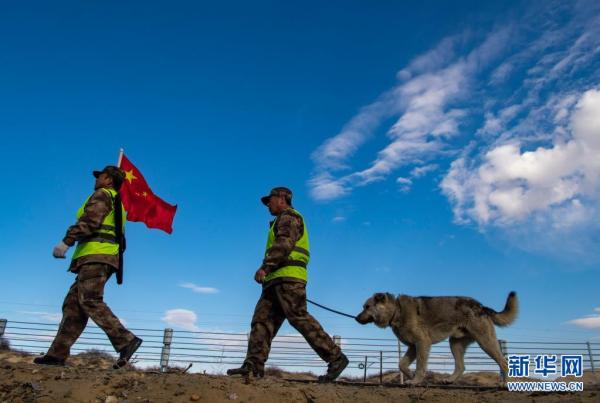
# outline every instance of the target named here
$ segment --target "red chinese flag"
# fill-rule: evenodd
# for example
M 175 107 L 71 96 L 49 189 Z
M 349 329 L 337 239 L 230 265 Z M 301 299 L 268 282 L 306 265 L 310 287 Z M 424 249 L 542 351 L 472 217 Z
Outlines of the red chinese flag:
M 153 193 L 140 171 L 123 155 L 121 161 L 120 168 L 124 171 L 126 176 L 119 192 L 121 195 L 123 205 L 127 213 L 127 221 L 144 222 L 150 228 L 155 228 L 160 229 L 170 234 L 172 233 L 172 224 L 177 209 L 177 205 L 170 205 Z

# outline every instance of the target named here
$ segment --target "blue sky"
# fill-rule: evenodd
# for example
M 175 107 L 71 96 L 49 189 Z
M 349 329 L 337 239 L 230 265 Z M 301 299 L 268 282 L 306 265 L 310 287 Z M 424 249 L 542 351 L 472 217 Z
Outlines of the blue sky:
M 350 313 L 358 313 L 364 300 L 377 290 L 414 295 L 469 295 L 498 310 L 511 290 L 518 291 L 522 308 L 518 321 L 498 334 L 507 339 L 597 341 L 600 336 L 599 266 L 600 212 L 600 7 L 594 2 L 414 2 L 332 2 L 322 3 L 237 2 L 203 5 L 193 2 L 70 2 L 6 5 L 0 17 L 0 156 L 5 166 L 1 221 L 3 286 L 0 317 L 58 321 L 62 299 L 73 279 L 66 262 L 50 256 L 93 186 L 92 170 L 115 163 L 120 146 L 143 173 L 156 195 L 179 206 L 171 236 L 138 223 L 128 223 L 125 285 L 108 284 L 105 298 L 121 318 L 134 327 L 246 331 L 261 288 L 251 280 L 263 253 L 269 215 L 258 199 L 274 186 L 284 185 L 294 189 L 294 203 L 307 219 L 311 243 L 309 298 Z M 392 333 L 311 308 L 328 332 L 350 336 L 388 336 Z

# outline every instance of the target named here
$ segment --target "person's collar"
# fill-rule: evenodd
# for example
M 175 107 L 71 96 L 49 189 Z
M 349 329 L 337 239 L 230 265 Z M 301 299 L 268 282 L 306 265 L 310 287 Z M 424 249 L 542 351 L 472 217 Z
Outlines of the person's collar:
M 100 186 L 102 187 L 95 188 L 95 190 L 106 189 L 108 190 L 111 189 L 116 191 L 113 186 Z

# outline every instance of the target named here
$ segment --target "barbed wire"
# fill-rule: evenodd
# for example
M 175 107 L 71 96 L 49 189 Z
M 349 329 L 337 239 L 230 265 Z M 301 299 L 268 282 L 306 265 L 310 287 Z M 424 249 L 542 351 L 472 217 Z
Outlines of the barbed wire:
M 248 338 L 247 333 L 174 330 L 172 335 L 167 357 L 168 365 L 174 365 L 194 363 L 205 366 L 205 370 L 221 373 L 228 367 L 240 365 L 245 357 Z M 380 371 L 398 371 L 398 362 L 406 349 L 397 339 L 387 338 L 336 337 L 351 363 L 349 368 L 355 376 Z M 267 364 L 271 366 L 309 371 L 326 366 L 301 336 L 296 334 L 279 335 L 273 340 L 270 358 Z M 11 348 L 35 354 L 46 352 L 58 329 L 58 323 L 47 323 L 7 320 L 3 336 L 9 341 Z M 585 368 L 597 367 L 600 362 L 600 343 L 580 342 L 556 342 L 524 340 L 507 340 L 504 345 L 510 353 L 521 354 L 582 354 Z M 136 363 L 147 366 L 165 363 L 165 346 L 164 339 L 165 329 L 131 328 L 144 342 L 136 354 Z M 75 352 L 97 351 L 116 357 L 115 353 L 104 332 L 94 326 L 85 330 L 71 350 Z M 474 343 L 468 350 L 465 356 L 466 372 L 499 372 L 498 365 Z M 454 358 L 447 343 L 432 345 L 428 362 L 429 369 L 438 372 L 450 372 L 454 367 Z M 366 361 L 368 368 L 363 368 Z
M 155 311 L 139 309 L 132 309 L 128 306 L 122 306 L 116 305 L 113 307 L 116 311 L 129 312 L 139 314 L 163 315 L 165 311 Z M 543 333 L 556 330 L 552 328 L 536 328 L 522 327 L 517 324 L 510 327 L 510 331 L 513 335 L 516 332 L 523 331 Z M 0 300 L 0 305 L 32 306 L 49 307 L 56 307 L 56 304 L 44 304 L 28 302 L 14 301 L 8 301 Z M 248 318 L 248 314 L 241 313 L 219 312 L 206 312 L 202 311 L 202 316 L 229 317 L 233 317 Z M 580 334 L 584 335 L 589 333 L 589 331 L 584 329 L 566 329 L 560 329 L 560 333 L 565 333 Z M 3 311 L 0 315 L 4 315 L 8 313 L 22 314 L 24 312 L 18 311 Z M 551 339 L 542 335 L 538 335 L 535 337 L 541 340 L 547 339 Z M 344 324 L 348 321 L 336 321 L 330 323 L 340 324 Z M 326 311 L 322 314 L 329 316 L 335 315 Z M 219 322 L 203 322 L 206 323 L 214 323 L 223 324 L 224 322 L 220 320 Z M 529 337 L 529 334 L 523 334 L 523 337 Z M 51 324 L 41 323 L 44 325 L 53 325 Z M 226 322 L 230 324 L 235 322 Z M 516 334 L 520 336 L 517 332 Z M 158 331 L 162 330 L 154 330 Z

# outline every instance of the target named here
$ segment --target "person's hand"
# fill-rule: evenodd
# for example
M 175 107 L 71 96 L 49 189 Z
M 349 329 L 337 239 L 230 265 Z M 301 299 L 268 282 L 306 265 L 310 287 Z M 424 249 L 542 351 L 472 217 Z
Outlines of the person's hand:
M 62 259 L 66 258 L 66 253 L 69 248 L 69 246 L 62 241 L 59 244 L 54 247 L 53 252 L 53 256 L 56 258 L 62 258 Z
M 263 281 L 267 274 L 265 270 L 261 267 L 256 272 L 254 278 L 257 283 L 262 284 Z

